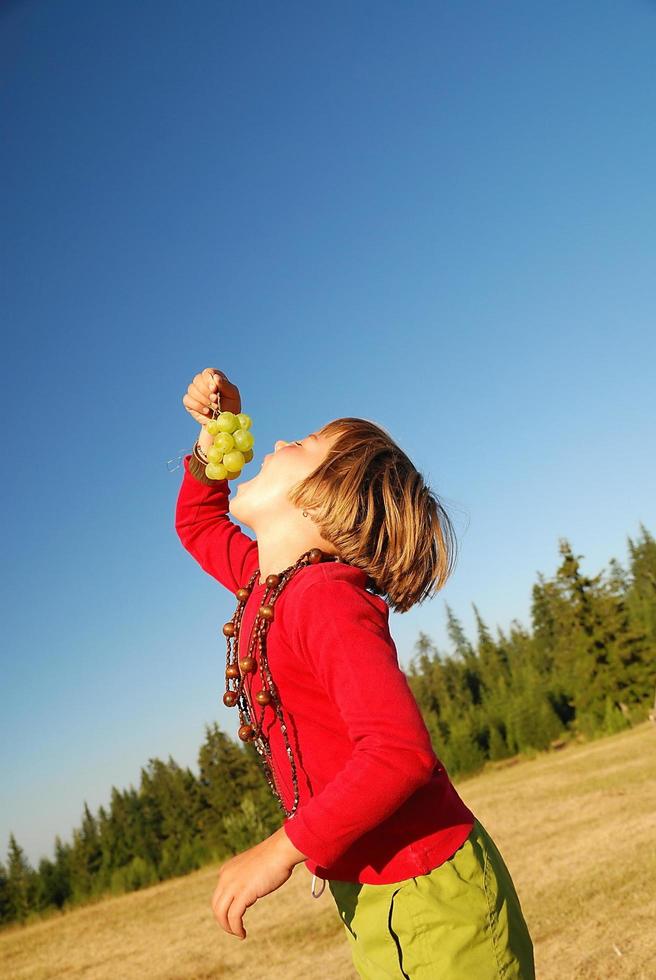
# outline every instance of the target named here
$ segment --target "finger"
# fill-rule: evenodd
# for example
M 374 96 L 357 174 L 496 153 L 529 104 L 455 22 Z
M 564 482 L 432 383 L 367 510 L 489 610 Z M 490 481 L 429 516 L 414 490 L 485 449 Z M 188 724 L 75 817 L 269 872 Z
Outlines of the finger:
M 216 886 L 212 898 L 211 903 L 213 914 L 218 924 L 223 926 L 225 929 L 221 920 L 221 913 L 222 905 L 225 905 L 231 901 L 231 895 L 226 889 L 219 876 L 219 881 Z
M 206 384 L 209 390 L 216 389 L 222 384 L 229 383 L 228 379 L 224 372 L 214 368 L 206 368 L 201 374 L 203 380 Z
M 217 373 L 215 369 L 208 368 L 202 372 L 203 378 L 203 390 L 207 390 L 210 404 L 215 408 L 219 398 L 219 393 L 221 389 L 221 385 L 225 383 L 225 375 Z
M 220 914 L 220 905 L 222 893 L 220 887 L 217 885 L 212 897 L 211 904 L 212 912 L 217 924 L 222 925 Z
M 219 397 L 218 392 L 219 390 L 217 386 L 213 381 L 209 382 L 209 391 L 205 395 L 205 389 L 203 389 L 203 393 L 209 404 L 213 406 L 217 401 Z
M 194 407 L 200 406 L 203 408 L 208 407 L 211 405 L 208 394 L 198 389 L 193 382 L 189 385 L 186 393 L 192 402 L 194 402 Z
M 205 404 L 192 397 L 187 393 L 183 397 L 182 401 L 185 408 L 189 411 L 198 413 L 204 416 L 209 416 L 211 413 L 211 409 Z
M 217 921 L 226 933 L 232 934 L 231 927 L 228 918 L 228 911 L 234 896 L 230 893 L 225 893 L 220 895 L 214 907 L 214 915 Z
M 227 915 L 232 934 L 242 939 L 246 938 L 246 935 L 243 924 L 243 917 L 246 906 L 242 899 L 235 897 L 230 906 Z
M 211 368 L 207 368 L 202 372 L 194 377 L 192 383 L 195 387 L 209 398 L 212 394 L 216 395 L 216 393 L 225 383 L 230 384 L 224 373 Z
M 211 404 L 216 407 L 219 401 L 219 399 L 225 391 L 226 382 L 224 378 L 216 374 L 212 374 L 209 381 L 210 391 L 209 396 Z
M 232 398 L 237 402 L 238 408 L 241 404 L 241 401 L 238 388 L 228 378 L 226 374 L 218 369 L 211 368 L 205 370 L 208 371 L 210 391 L 210 402 L 214 408 L 220 408 L 221 398 Z
M 218 369 L 207 369 L 210 373 L 209 378 L 210 390 L 218 390 L 222 392 L 230 393 L 234 397 L 237 391 L 236 387 L 229 379 L 226 374 Z
M 183 396 L 182 401 L 186 408 L 203 414 L 208 414 L 210 410 L 208 404 L 199 400 L 188 393 Z
M 195 374 L 188 389 L 190 394 L 195 392 L 207 401 L 209 401 L 210 393 L 210 388 L 209 381 L 201 374 Z
M 210 393 L 205 386 L 202 387 L 193 382 L 189 385 L 188 392 L 190 395 L 198 400 L 204 405 L 209 406 L 210 404 Z

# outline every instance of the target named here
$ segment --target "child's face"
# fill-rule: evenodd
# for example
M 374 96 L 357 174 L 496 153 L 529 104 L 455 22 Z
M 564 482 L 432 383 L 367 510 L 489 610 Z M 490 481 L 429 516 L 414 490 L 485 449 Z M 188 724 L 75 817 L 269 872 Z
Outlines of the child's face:
M 258 473 L 250 479 L 239 483 L 235 494 L 230 497 L 229 510 L 231 514 L 257 532 L 257 525 L 272 518 L 280 519 L 301 512 L 291 503 L 287 495 L 292 486 L 310 474 L 325 458 L 336 437 L 328 437 L 319 433 L 312 433 L 303 438 L 290 442 L 276 440 L 273 453 L 265 456 Z

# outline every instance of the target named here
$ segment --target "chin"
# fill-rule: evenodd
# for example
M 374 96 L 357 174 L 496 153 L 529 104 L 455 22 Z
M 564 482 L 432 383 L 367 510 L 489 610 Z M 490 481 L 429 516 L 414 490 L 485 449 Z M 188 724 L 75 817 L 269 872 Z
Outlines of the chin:
M 242 522 L 243 516 L 241 512 L 241 502 L 238 496 L 236 497 L 232 495 L 229 499 L 228 506 L 228 512 Z
M 249 518 L 248 512 L 244 513 L 241 511 L 238 500 L 231 499 L 228 510 L 229 514 L 243 525 L 252 529 L 252 527 Z M 236 506 L 232 506 L 236 504 Z

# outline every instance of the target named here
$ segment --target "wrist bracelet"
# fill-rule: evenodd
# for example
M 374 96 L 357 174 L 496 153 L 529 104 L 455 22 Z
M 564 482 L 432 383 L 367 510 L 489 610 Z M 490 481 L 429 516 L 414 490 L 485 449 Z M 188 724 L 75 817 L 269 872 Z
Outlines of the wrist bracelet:
M 198 440 L 197 440 L 194 445 L 192 452 L 196 459 L 198 459 L 203 465 L 207 465 L 209 462 L 208 458 L 205 455 L 200 447 Z

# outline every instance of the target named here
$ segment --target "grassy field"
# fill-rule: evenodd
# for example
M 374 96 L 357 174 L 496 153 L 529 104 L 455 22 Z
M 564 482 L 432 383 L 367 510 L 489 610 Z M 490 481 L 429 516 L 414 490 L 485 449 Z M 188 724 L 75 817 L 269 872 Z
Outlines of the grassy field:
M 460 794 L 493 836 L 511 870 L 534 942 L 538 980 L 637 978 L 652 980 L 656 977 L 656 726 L 646 722 L 628 731 L 585 744 L 573 744 L 529 760 L 510 761 L 456 785 Z M 129 895 L 108 899 L 41 922 L 0 932 L 0 975 L 8 980 L 58 978 L 100 980 L 199 980 L 259 977 L 269 980 L 357 980 L 342 926 L 327 886 L 319 900 L 310 897 L 311 874 L 300 864 L 284 886 L 246 911 L 247 940 L 227 936 L 215 922 L 209 905 L 218 872 L 215 866 Z

